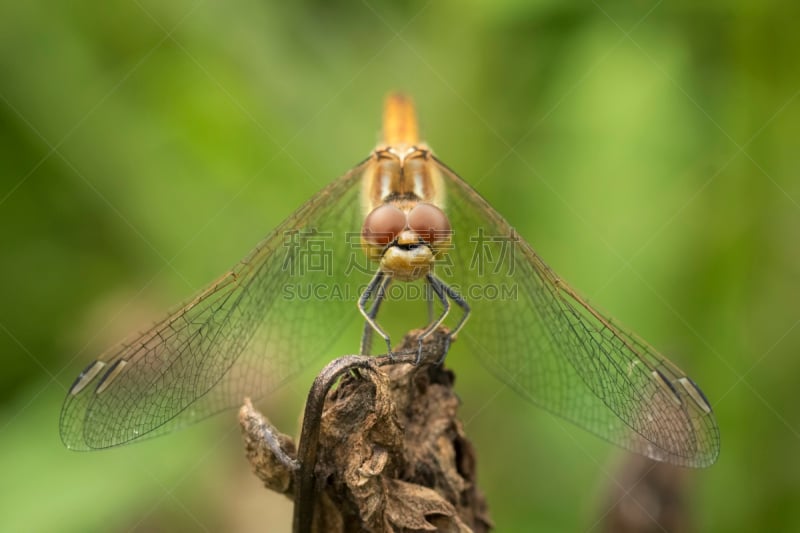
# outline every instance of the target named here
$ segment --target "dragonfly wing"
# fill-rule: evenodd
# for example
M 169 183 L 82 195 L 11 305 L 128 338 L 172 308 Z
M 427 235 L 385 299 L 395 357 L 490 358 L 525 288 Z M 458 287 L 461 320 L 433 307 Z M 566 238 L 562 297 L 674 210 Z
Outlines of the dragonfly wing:
M 70 449 L 105 448 L 172 431 L 227 408 L 239 405 L 245 396 L 262 397 L 302 370 L 329 347 L 350 320 L 356 316 L 357 285 L 369 278 L 350 268 L 359 250 L 357 238 L 361 223 L 360 184 L 367 160 L 310 199 L 263 240 L 246 258 L 187 304 L 139 336 L 123 344 L 92 363 L 73 384 L 64 403 L 60 421 L 61 438 Z
M 654 459 L 685 466 L 700 467 L 714 463 L 719 451 L 719 431 L 709 405 L 697 386 L 668 360 L 603 317 L 552 272 L 536 253 L 480 195 L 453 172 L 436 160 L 446 191 L 446 209 L 454 231 L 452 248 L 437 268 L 437 274 L 460 291 L 472 307 L 472 318 L 458 336 L 491 372 L 526 399 L 614 443 Z

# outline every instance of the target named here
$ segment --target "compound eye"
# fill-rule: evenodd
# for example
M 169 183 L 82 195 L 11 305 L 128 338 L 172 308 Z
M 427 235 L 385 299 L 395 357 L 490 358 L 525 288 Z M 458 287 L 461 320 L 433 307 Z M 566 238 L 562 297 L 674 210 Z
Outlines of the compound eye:
M 442 210 L 432 204 L 422 203 L 414 207 L 407 216 L 409 228 L 419 235 L 427 244 L 434 245 L 449 241 L 451 234 L 451 228 L 448 218 Z
M 406 227 L 406 214 L 395 206 L 387 204 L 384 204 L 376 208 L 368 214 L 364 222 L 361 234 L 363 240 L 372 245 L 384 246 L 394 241 L 397 237 Z

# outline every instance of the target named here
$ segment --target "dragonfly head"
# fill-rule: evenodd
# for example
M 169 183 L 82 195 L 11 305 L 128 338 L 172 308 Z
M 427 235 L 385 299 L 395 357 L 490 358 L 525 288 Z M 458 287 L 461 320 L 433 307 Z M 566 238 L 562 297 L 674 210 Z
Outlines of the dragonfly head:
M 361 233 L 361 242 L 369 259 L 379 261 L 381 270 L 402 281 L 412 281 L 423 277 L 429 273 L 438 254 L 450 243 L 451 233 L 449 221 L 441 209 L 431 204 L 413 201 L 400 201 L 380 205 L 367 215 Z

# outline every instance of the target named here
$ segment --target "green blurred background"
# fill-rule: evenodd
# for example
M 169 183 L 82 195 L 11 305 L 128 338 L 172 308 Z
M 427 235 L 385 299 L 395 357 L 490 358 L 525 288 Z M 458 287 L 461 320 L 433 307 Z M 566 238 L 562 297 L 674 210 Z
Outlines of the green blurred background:
M 423 1 L 399 2 L 206 2 L 127 0 L 110 2 L 5 2 L 0 9 L 0 354 L 0 476 L 0 531 L 286 531 L 291 510 L 289 501 L 261 490 L 245 463 L 233 414 L 154 441 L 109 451 L 84 454 L 63 450 L 56 431 L 60 403 L 75 374 L 104 348 L 154 319 L 230 267 L 301 202 L 368 154 L 378 138 L 381 102 L 388 90 L 403 89 L 417 100 L 424 136 L 440 157 L 473 184 L 572 286 L 669 355 L 699 382 L 715 407 L 722 434 L 722 453 L 716 466 L 688 474 L 688 496 L 696 531 L 800 530 L 800 417 L 797 380 L 800 375 L 800 179 L 800 59 L 799 8 L 793 2 L 629 2 Z M 448 363 L 457 370 L 466 428 L 478 449 L 480 480 L 498 531 L 597 531 L 622 452 L 518 399 L 456 347 Z M 280 427 L 293 429 L 312 370 L 263 406 Z

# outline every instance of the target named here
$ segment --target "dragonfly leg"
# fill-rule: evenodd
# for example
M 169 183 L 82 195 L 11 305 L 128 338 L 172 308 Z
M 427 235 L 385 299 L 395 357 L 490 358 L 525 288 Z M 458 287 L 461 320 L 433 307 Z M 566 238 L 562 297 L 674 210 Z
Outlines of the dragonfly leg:
M 358 308 L 366 320 L 365 331 L 367 326 L 371 327 L 375 331 L 386 341 L 387 347 L 387 354 L 392 355 L 392 349 L 390 337 L 377 322 L 375 318 L 381 302 L 384 298 L 386 289 L 391 281 L 391 277 L 384 272 L 379 270 L 372 279 L 360 297 L 358 303 Z M 362 336 L 362 341 L 361 350 L 363 355 L 371 342 L 371 331 L 370 334 Z M 376 291 L 375 300 L 371 309 L 367 310 L 367 304 L 372 296 Z
M 428 316 L 428 324 L 434 320 L 434 308 L 433 291 L 431 285 L 426 283 L 425 288 L 425 297 L 427 306 Z
M 423 340 L 427 337 L 441 325 L 449 313 L 450 305 L 446 295 L 446 285 L 437 278 L 429 273 L 426 277 L 427 283 L 442 303 L 444 308 L 442 312 L 436 320 L 431 322 L 419 337 L 419 348 L 416 363 L 417 365 L 421 361 L 423 349 Z
M 391 277 L 385 276 L 379 286 L 371 307 L 368 312 L 368 316 L 374 321 L 379 310 L 381 304 L 385 298 L 386 290 L 391 281 Z M 371 351 L 373 333 L 375 330 L 369 321 L 366 321 L 364 325 L 362 336 L 360 354 L 363 355 L 369 355 Z
M 449 349 L 449 343 L 457 334 L 462 328 L 468 319 L 471 312 L 471 308 L 464 298 L 454 289 L 434 276 L 429 274 L 431 286 L 435 289 L 438 285 L 439 290 L 444 292 L 454 303 L 460 307 L 463 313 L 459 321 L 447 337 L 447 344 L 443 353 L 437 364 L 441 364 L 444 360 Z M 442 316 L 439 323 L 444 320 L 444 316 Z M 447 311 L 444 312 L 446 316 Z
M 460 307 L 463 312 L 463 315 L 449 336 L 454 337 L 462 328 L 471 314 L 471 309 L 468 303 L 464 299 L 456 290 L 440 281 L 442 287 L 448 296 Z

